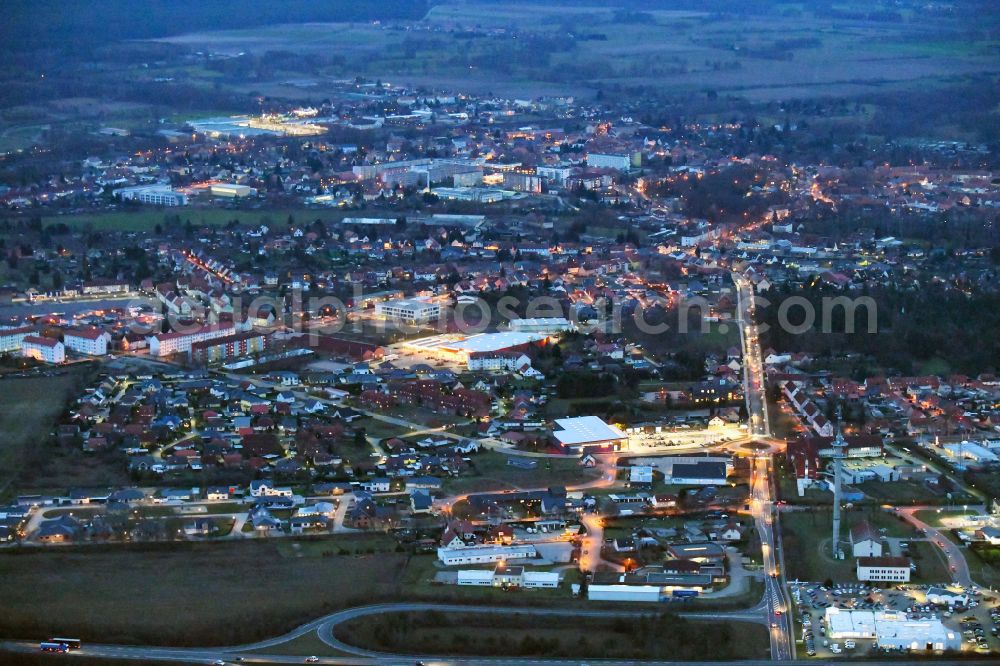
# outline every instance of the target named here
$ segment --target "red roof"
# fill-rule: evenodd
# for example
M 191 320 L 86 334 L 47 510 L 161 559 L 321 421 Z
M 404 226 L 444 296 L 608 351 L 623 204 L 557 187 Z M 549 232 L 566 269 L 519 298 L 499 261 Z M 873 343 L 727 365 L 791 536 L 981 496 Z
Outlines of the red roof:
M 67 330 L 65 333 L 65 337 L 71 337 L 82 338 L 92 340 L 96 340 L 105 334 L 104 330 L 95 327 L 93 328 Z
M 27 333 L 36 332 L 37 328 L 34 326 L 24 326 L 19 328 L 5 329 L 0 329 L 0 337 L 23 334 Z
M 154 336 L 157 340 L 162 341 L 190 336 L 205 332 L 235 329 L 232 323 L 225 325 L 207 325 L 194 330 L 186 331 L 178 331 L 166 333 L 162 333 Z
M 23 343 L 43 347 L 54 347 L 61 342 L 57 339 L 39 336 L 28 336 L 23 339 Z

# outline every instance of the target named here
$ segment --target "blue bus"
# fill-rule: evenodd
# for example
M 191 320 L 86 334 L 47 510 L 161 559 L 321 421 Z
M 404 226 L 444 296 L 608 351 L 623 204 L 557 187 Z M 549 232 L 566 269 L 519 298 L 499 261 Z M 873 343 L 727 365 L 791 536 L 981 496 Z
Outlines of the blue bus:
M 75 638 L 69 638 L 55 637 L 48 639 L 48 642 L 55 643 L 59 643 L 66 644 L 69 649 L 81 649 L 82 643 L 81 639 Z
M 40 646 L 41 651 L 48 652 L 56 652 L 65 653 L 69 651 L 69 646 L 64 643 L 58 643 L 46 641 L 41 643 Z

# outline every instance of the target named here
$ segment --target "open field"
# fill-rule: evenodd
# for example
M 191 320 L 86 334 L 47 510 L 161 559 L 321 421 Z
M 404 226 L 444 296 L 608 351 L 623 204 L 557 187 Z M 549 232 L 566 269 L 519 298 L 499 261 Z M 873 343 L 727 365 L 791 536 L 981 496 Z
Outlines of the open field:
M 250 651 L 246 654 L 291 655 L 311 655 L 335 657 L 348 656 L 347 653 L 331 648 L 320 640 L 317 635 L 313 632 L 284 643 L 266 648 L 258 651 Z
M 913 575 L 913 581 L 933 583 L 950 582 L 952 578 L 939 547 L 928 541 L 912 541 L 909 548 L 910 557 L 917 566 L 917 570 Z
M 978 544 L 966 550 L 965 555 L 973 579 L 983 585 L 995 588 L 1000 584 L 1000 547 L 992 546 L 985 544 Z
M 951 519 L 963 516 L 976 515 L 980 512 L 973 510 L 969 510 L 949 508 L 943 508 L 941 509 L 929 509 L 917 511 L 914 515 L 918 519 L 933 527 L 938 528 L 944 527 Z
M 64 472 L 73 476 L 86 476 L 89 470 L 101 467 L 100 462 L 93 459 L 84 462 L 81 451 L 64 452 L 48 441 L 56 421 L 80 384 L 82 375 L 88 371 L 84 365 L 52 376 L 7 377 L 0 380 L 0 432 L 4 433 L 0 441 L 0 496 L 16 478 L 19 487 L 47 485 L 53 476 L 61 477 Z M 67 456 L 77 461 L 73 468 L 62 469 L 63 458 Z
M 597 479 L 600 475 L 599 471 L 581 466 L 578 459 L 550 458 L 515 458 L 515 460 L 533 460 L 538 463 L 535 469 L 522 469 L 508 464 L 509 456 L 491 451 L 487 451 L 472 457 L 474 468 L 460 477 L 445 480 L 445 490 L 450 493 L 463 493 L 524 488 L 540 488 L 561 485 L 571 485 L 583 483 Z
M 308 75 L 277 70 L 269 81 L 254 81 L 251 87 L 261 94 L 320 97 L 335 89 L 334 81 L 359 74 L 396 83 L 442 86 L 470 92 L 518 93 L 526 96 L 555 92 L 574 94 L 618 86 L 642 86 L 684 94 L 714 90 L 759 99 L 859 94 L 916 82 L 925 85 L 967 73 L 998 70 L 994 42 L 963 38 L 955 22 L 898 21 L 866 22 L 817 15 L 802 5 L 758 15 L 678 11 L 623 12 L 614 7 L 580 6 L 569 3 L 522 2 L 513 4 L 443 2 L 433 7 L 424 20 L 405 24 L 324 24 L 280 25 L 263 28 L 187 34 L 162 41 L 224 53 L 286 51 L 305 54 L 337 52 L 342 62 L 317 69 Z M 184 72 L 192 80 L 200 80 L 197 70 Z
M 175 209 L 157 209 L 152 206 L 136 210 L 58 215 L 45 215 L 42 219 L 44 225 L 60 223 L 76 228 L 98 231 L 130 231 L 151 230 L 158 224 L 166 230 L 176 224 L 169 219 L 178 214 L 184 225 L 189 220 L 195 228 L 206 226 L 220 226 L 236 220 L 245 225 L 272 224 L 285 224 L 290 215 L 299 221 L 319 219 L 325 221 L 339 220 L 346 214 L 337 211 L 301 208 L 273 209 L 240 209 L 187 207 Z
M 646 619 L 610 620 L 596 618 L 548 618 L 543 621 L 528 615 L 477 615 L 430 612 L 421 614 L 401 613 L 361 619 L 343 624 L 335 629 L 337 637 L 349 643 L 380 650 L 444 654 L 469 654 L 499 656 L 534 656 L 580 658 L 592 657 L 596 654 L 606 658 L 734 659 L 764 656 L 770 647 L 765 627 L 746 624 L 691 622 L 675 616 L 650 614 Z
M 865 493 L 866 497 L 875 501 L 890 503 L 896 506 L 906 505 L 935 504 L 973 502 L 975 499 L 957 490 L 953 491 L 951 500 L 942 494 L 935 494 L 924 485 L 920 483 L 911 481 L 899 481 L 888 483 L 871 481 L 858 484 L 856 487 Z
M 298 557 L 288 544 L 263 540 L 236 544 L 196 544 L 151 546 L 139 549 L 93 547 L 69 550 L 7 552 L 0 555 L 0 577 L 5 583 L 5 592 L 0 602 L 0 635 L 26 638 L 57 633 L 80 635 L 85 640 L 147 644 L 199 645 L 228 645 L 278 635 L 302 622 L 344 606 L 361 604 L 394 594 L 406 557 L 392 553 L 360 556 L 323 556 L 321 552 Z M 337 537 L 323 541 L 329 551 L 337 550 Z M 354 550 L 363 535 L 347 538 Z
M 889 537 L 910 538 L 916 535 L 916 531 L 898 518 L 879 510 L 864 510 L 844 512 L 842 522 L 842 548 L 848 554 L 845 560 L 834 560 L 830 554 L 830 543 L 832 527 L 832 516 L 829 510 L 815 511 L 788 511 L 781 514 L 782 535 L 785 549 L 786 578 L 820 583 L 830 577 L 835 581 L 855 581 L 854 559 L 850 557 L 849 534 L 850 528 L 865 519 Z M 924 553 L 915 551 L 914 556 L 926 560 L 928 575 L 938 576 L 930 559 L 921 557 Z M 924 570 L 919 570 L 914 580 L 940 583 L 941 577 L 932 580 L 924 578 Z M 923 563 L 918 561 L 918 567 Z

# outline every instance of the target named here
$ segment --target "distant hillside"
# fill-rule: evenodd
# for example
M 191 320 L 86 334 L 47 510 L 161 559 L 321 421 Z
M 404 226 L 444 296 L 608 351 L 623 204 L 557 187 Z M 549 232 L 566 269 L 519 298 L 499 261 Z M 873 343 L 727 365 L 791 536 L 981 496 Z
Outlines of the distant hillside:
M 247 28 L 284 23 L 327 22 L 344 22 L 393 19 L 419 19 L 427 13 L 429 0 L 63 0 L 44 2 L 37 0 L 5 0 L 4 7 L 3 51 L 25 51 L 40 48 L 72 48 L 76 46 L 93 46 L 111 41 L 165 37 L 195 31 Z

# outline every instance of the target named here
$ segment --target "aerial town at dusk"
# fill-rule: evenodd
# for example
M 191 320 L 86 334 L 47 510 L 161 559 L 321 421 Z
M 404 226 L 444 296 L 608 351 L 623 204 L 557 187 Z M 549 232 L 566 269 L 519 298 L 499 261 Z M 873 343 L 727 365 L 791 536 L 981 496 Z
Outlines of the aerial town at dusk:
M 1000 660 L 1000 85 L 1000 13 L 992 0 L 548 0 L 216 0 L 68 0 L 50 5 L 10 0 L 0 54 L 0 664 L 272 664 L 549 666 L 699 663 L 967 662 Z

